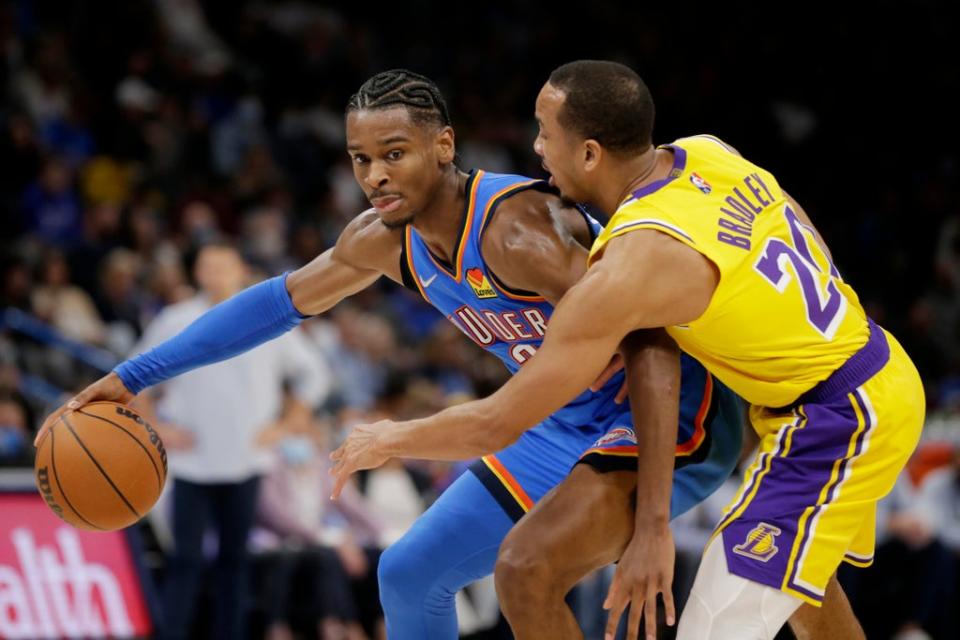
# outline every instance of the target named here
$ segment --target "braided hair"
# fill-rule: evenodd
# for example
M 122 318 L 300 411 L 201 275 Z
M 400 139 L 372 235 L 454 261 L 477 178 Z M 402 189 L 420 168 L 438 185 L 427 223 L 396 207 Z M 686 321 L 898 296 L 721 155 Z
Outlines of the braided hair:
M 406 108 L 415 122 L 424 124 L 429 123 L 445 126 L 451 126 L 447 105 L 436 84 L 428 78 L 404 69 L 394 69 L 377 74 L 367 80 L 349 100 L 346 112 L 368 109 L 381 109 L 402 106 Z

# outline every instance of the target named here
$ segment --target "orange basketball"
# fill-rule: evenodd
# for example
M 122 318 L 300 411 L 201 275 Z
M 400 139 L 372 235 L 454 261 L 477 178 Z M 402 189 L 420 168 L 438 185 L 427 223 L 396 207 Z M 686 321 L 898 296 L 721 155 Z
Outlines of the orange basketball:
M 163 444 L 156 430 L 138 414 L 125 405 L 112 402 L 99 401 L 86 404 L 77 410 L 65 412 L 40 441 L 36 452 L 35 472 L 38 489 L 51 510 L 63 520 L 78 528 L 92 530 L 117 530 L 135 523 L 149 511 L 159 498 L 166 479 L 167 459 Z

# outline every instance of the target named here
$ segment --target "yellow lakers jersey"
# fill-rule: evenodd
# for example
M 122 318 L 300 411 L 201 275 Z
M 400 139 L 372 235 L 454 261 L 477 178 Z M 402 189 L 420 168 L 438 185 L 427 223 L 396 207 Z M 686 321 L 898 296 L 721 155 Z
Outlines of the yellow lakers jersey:
M 752 404 L 774 407 L 786 406 L 833 372 L 867 342 L 870 333 L 865 314 L 854 291 L 844 282 L 810 229 L 802 223 L 789 204 L 774 176 L 734 153 L 716 137 L 702 135 L 681 139 L 666 147 L 674 152 L 674 168 L 667 178 L 637 190 L 621 204 L 591 249 L 590 260 L 595 261 L 612 238 L 640 229 L 656 230 L 669 235 L 706 256 L 719 269 L 720 281 L 705 313 L 687 325 L 666 328 L 682 349 L 699 360 L 724 383 Z

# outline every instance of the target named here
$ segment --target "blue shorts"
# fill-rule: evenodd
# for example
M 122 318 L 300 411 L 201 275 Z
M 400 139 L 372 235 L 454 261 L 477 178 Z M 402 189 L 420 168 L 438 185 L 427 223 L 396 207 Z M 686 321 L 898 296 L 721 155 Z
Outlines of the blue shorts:
M 588 424 L 574 425 L 553 416 L 523 434 L 518 441 L 506 449 L 478 460 L 470 468 L 515 522 L 550 490 L 561 482 L 576 464 L 585 464 L 601 472 L 637 469 L 637 445 L 629 406 L 623 405 Z M 687 392 L 681 399 L 681 410 L 671 507 L 671 518 L 685 512 L 711 494 L 729 477 L 740 455 L 743 429 L 742 401 L 736 395 L 717 380 L 704 372 L 702 392 L 693 397 Z M 684 384 L 685 391 L 691 384 Z

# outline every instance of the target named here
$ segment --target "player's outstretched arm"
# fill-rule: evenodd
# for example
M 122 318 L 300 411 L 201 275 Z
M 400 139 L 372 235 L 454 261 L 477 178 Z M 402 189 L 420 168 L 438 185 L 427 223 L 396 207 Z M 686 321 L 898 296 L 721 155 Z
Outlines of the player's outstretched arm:
M 542 347 L 504 386 L 487 398 L 452 407 L 428 418 L 397 423 L 386 421 L 354 427 L 347 439 L 331 456 L 335 463 L 331 473 L 337 476 L 333 496 L 337 495 L 351 473 L 360 469 L 378 467 L 391 457 L 405 457 L 447 460 L 468 459 L 496 451 L 513 442 L 529 427 L 541 421 L 589 387 L 606 364 L 628 330 L 623 314 L 617 313 L 622 296 L 613 295 L 619 285 L 605 269 L 593 269 L 578 284 L 571 288 L 555 309 Z
M 488 398 L 453 407 L 428 418 L 400 423 L 387 421 L 356 427 L 342 446 L 331 457 L 337 462 L 333 470 L 341 487 L 347 476 L 358 469 L 377 467 L 392 456 L 450 460 L 467 459 L 496 451 L 516 440 L 527 429 L 541 421 L 587 389 L 607 363 L 624 336 L 637 328 L 651 328 L 686 323 L 702 314 L 717 283 L 713 268 L 701 255 L 669 237 L 654 231 L 636 231 L 611 241 L 602 260 L 587 272 L 583 279 L 567 292 L 554 311 L 543 345 L 512 379 Z
M 283 334 L 297 326 L 304 318 L 326 311 L 344 298 L 365 288 L 385 274 L 399 281 L 399 234 L 383 227 L 374 213 L 364 213 L 353 220 L 344 231 L 336 245 L 297 271 L 272 278 L 248 288 L 209 310 L 180 333 L 152 349 L 123 362 L 111 372 L 85 389 L 50 415 L 37 434 L 35 444 L 62 414 L 91 401 L 104 400 L 126 403 L 142 390 L 191 370 L 236 356 Z

